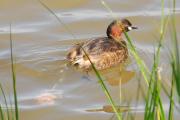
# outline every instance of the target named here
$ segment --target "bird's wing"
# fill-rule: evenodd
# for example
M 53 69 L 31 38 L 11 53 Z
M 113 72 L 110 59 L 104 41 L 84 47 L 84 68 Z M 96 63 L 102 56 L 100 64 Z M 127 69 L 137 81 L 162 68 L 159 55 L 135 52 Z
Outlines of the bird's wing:
M 116 50 L 115 52 L 104 52 L 101 54 L 97 56 L 92 57 L 95 59 L 96 59 L 97 63 L 96 61 L 95 66 L 99 69 L 103 69 L 108 68 L 117 64 L 122 63 L 128 58 L 128 51 L 124 49 L 120 50 Z
M 84 49 L 88 54 L 89 55 L 99 55 L 109 52 L 115 52 L 122 49 L 126 49 L 126 45 L 125 41 L 117 42 L 114 40 L 112 40 L 106 37 L 102 37 L 104 38 L 100 38 L 89 41 L 82 45 L 84 46 L 82 46 Z

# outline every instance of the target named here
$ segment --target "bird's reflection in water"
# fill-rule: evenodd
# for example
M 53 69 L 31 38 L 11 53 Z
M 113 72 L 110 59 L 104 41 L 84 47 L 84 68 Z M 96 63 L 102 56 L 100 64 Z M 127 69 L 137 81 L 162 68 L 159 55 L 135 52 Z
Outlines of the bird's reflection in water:
M 105 81 L 107 81 L 109 85 L 114 86 L 118 86 L 124 84 L 125 84 L 131 80 L 132 80 L 133 77 L 135 77 L 135 70 L 127 70 L 127 64 L 129 63 L 125 62 L 127 63 L 119 64 L 119 65 L 106 69 L 97 71 L 100 73 L 101 77 L 103 77 Z M 74 69 L 74 71 L 79 71 L 80 73 L 84 73 L 83 77 L 82 78 L 87 80 L 91 80 L 92 75 L 93 76 L 97 76 L 96 75 L 93 69 L 92 68 L 88 71 L 84 71 L 75 67 L 71 67 L 70 69 Z
M 88 112 L 103 112 L 110 113 L 114 113 L 113 107 L 110 105 L 106 105 L 101 108 L 96 108 L 92 109 L 94 108 L 90 109 L 85 110 Z M 127 112 L 133 109 L 128 106 L 116 106 L 117 111 L 120 112 Z
M 109 85 L 114 86 L 118 86 L 126 83 L 130 81 L 135 75 L 135 71 L 126 70 L 126 66 L 128 65 L 124 64 L 121 64 L 119 65 L 118 65 L 114 67 L 113 67 L 110 69 L 108 69 L 100 71 L 100 72 L 105 79 L 108 83 Z

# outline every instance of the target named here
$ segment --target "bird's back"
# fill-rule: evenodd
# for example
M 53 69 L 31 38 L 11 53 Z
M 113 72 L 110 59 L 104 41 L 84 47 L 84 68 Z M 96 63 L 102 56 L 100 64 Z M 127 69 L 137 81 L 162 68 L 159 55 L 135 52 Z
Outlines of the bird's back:
M 126 46 L 126 42 L 122 40 L 119 42 L 118 42 L 113 39 L 106 37 L 101 37 L 103 38 L 98 38 L 79 44 L 75 45 L 69 52 L 67 56 L 68 60 L 73 64 L 76 65 L 81 68 L 88 69 L 92 66 L 81 48 L 82 47 L 86 52 L 93 63 L 97 69 L 102 70 L 100 69 L 105 69 L 117 64 L 121 63 L 127 59 L 128 55 L 128 51 Z

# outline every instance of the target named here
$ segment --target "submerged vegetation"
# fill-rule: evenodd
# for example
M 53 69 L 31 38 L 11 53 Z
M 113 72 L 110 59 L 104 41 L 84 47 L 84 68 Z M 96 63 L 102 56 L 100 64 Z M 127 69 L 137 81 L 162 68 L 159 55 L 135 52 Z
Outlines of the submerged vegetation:
M 176 29 L 176 6 L 175 8 L 176 2 L 177 1 L 173 0 L 173 13 L 169 13 L 172 15 L 166 16 L 164 14 L 164 0 L 161 0 L 162 5 L 161 18 L 161 22 L 159 38 L 157 47 L 156 48 L 154 53 L 153 64 L 151 69 L 148 68 L 143 60 L 138 53 L 135 46 L 132 41 L 132 40 L 126 32 L 124 34 L 127 40 L 128 46 L 128 50 L 129 48 L 130 52 L 134 58 L 145 81 L 148 88 L 145 95 L 144 120 L 173 120 L 174 118 L 174 111 L 176 102 L 174 101 L 180 101 L 180 61 L 179 46 Z M 169 94 L 167 92 L 167 95 L 169 99 L 169 108 L 168 117 L 165 113 L 165 109 L 163 105 L 163 101 L 161 95 L 162 91 L 164 90 L 162 86 L 162 81 L 161 73 L 160 60 L 161 50 L 164 44 L 163 43 L 167 28 L 168 25 L 171 25 L 172 30 L 171 33 L 171 37 L 173 42 L 172 47 L 169 52 L 170 54 L 170 63 L 172 75 L 171 78 L 171 88 Z M 4 102 L 0 101 L 0 119 L 3 120 L 19 120 L 19 113 L 17 96 L 16 85 L 16 77 L 14 65 L 13 52 L 13 47 L 11 31 L 11 24 L 10 26 L 10 42 L 11 58 L 11 62 L 13 89 L 14 98 L 13 99 L 13 106 L 11 102 L 12 101 L 8 102 L 8 100 L 7 95 L 4 90 L 3 86 L 0 82 L 0 96 L 2 96 Z M 122 111 L 119 110 L 117 103 L 115 103 L 100 73 L 93 64 L 88 56 L 88 55 L 84 49 L 82 47 L 82 49 L 86 55 L 92 65 L 92 69 L 93 69 L 98 79 L 103 91 L 107 98 L 112 108 L 112 109 L 116 115 L 118 120 L 122 120 L 123 118 Z M 75 36 L 70 30 L 68 26 L 64 24 L 58 16 L 45 4 L 41 1 L 39 1 L 42 6 L 47 9 L 50 13 L 54 15 L 59 22 L 64 25 L 69 33 L 75 38 Z M 108 5 L 103 1 L 102 2 L 102 3 L 106 9 L 110 12 L 115 19 L 117 18 L 115 16 Z M 179 98 L 178 100 L 174 99 L 176 98 L 175 89 L 177 92 L 177 94 Z M 133 117 L 129 118 L 133 119 Z M 131 117 L 131 114 L 127 114 L 130 115 Z M 8 104 L 11 103 L 10 105 Z

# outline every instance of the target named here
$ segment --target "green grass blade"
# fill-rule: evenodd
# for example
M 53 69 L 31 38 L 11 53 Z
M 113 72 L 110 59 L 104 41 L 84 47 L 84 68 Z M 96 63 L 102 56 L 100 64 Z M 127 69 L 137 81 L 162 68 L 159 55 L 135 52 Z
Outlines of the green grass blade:
M 9 102 L 10 106 L 9 104 L 10 108 L 11 120 L 15 120 L 15 118 L 14 113 L 13 108 L 14 110 L 11 98 L 10 94 L 9 96 L 9 100 L 10 104 Z
M 81 47 L 81 48 L 84 52 L 90 62 L 95 73 L 98 78 L 102 88 L 104 92 L 107 97 L 110 104 L 111 104 L 114 111 L 115 112 L 118 119 L 119 120 L 123 119 L 122 118 L 121 114 L 119 113 L 116 107 L 115 103 L 112 98 L 104 82 L 103 81 L 103 80 L 100 74 L 96 68 L 93 63 L 90 59 L 88 55 L 85 50 Z
M 108 5 L 109 4 L 105 4 L 107 3 L 103 0 L 101 0 L 101 4 L 109 11 L 113 18 L 117 19 L 117 16 L 116 16 Z
M 170 98 L 169 96 L 170 102 L 169 111 L 168 120 L 173 120 L 174 118 L 173 119 L 174 105 L 174 78 L 173 73 L 172 71 L 172 76 L 171 87 Z M 172 64 L 172 68 L 174 66 L 174 62 L 172 62 L 171 66 Z
M 0 82 L 0 89 L 2 93 L 5 104 L 5 108 L 6 106 L 5 110 L 6 108 L 7 119 L 10 120 L 10 117 L 8 105 L 6 96 L 2 86 Z
M 14 101 L 15 107 L 15 116 L 16 120 L 19 120 L 19 115 L 18 102 L 17 98 L 16 83 L 16 77 L 14 65 L 13 53 L 13 49 L 12 36 L 11 27 L 11 23 L 10 25 L 10 43 L 11 57 L 11 68 L 12 72 L 13 86 Z
M 3 109 L 0 103 L 0 116 L 1 120 L 4 120 L 4 116 Z
M 173 47 L 174 47 L 173 51 L 174 59 L 172 58 L 174 61 L 174 68 L 173 73 L 174 71 L 173 75 L 174 73 L 174 78 L 176 82 L 176 89 L 179 96 L 179 103 L 180 101 L 180 73 L 179 75 L 180 71 L 180 58 L 179 54 L 180 56 L 179 49 L 179 42 L 177 37 L 176 24 L 176 0 L 173 0 L 173 8 L 172 23 L 172 29 L 173 27 L 172 31 Z
M 130 51 L 134 57 L 138 65 L 138 67 L 139 67 L 142 74 L 144 78 L 144 80 L 145 80 L 147 85 L 149 86 L 148 75 L 149 77 L 149 71 L 147 67 L 143 61 L 139 56 L 136 50 L 134 45 L 133 45 L 132 41 L 128 35 L 126 31 L 125 33 L 124 33 L 126 38 L 128 42 L 128 46 L 130 50 Z
M 53 11 L 44 3 L 40 0 L 37 1 L 47 10 L 54 16 L 59 23 L 63 25 L 64 28 L 65 26 L 65 28 L 70 35 L 71 33 L 71 35 L 73 38 L 74 40 L 76 37 L 73 33 L 69 28 L 67 24 L 66 24 L 56 15 L 54 11 Z

